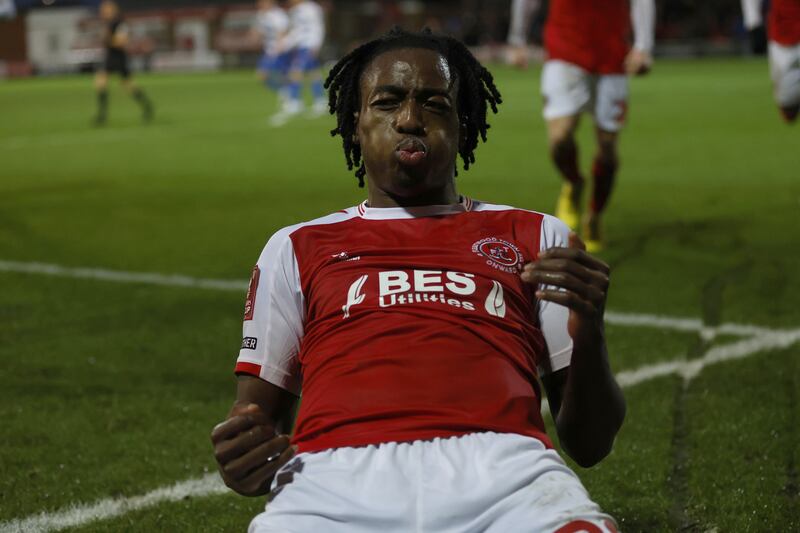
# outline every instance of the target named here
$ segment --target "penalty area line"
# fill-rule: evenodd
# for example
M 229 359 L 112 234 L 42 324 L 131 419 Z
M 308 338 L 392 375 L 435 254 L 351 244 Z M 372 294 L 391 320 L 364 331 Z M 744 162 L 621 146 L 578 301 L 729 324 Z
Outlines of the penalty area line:
M 650 380 L 673 374 L 677 374 L 683 377 L 687 384 L 697 377 L 706 367 L 716 364 L 745 358 L 763 352 L 784 349 L 800 341 L 800 329 L 795 330 L 774 332 L 748 338 L 735 342 L 712 347 L 700 358 L 687 360 L 683 358 L 643 366 L 635 370 L 618 372 L 615 376 L 621 387 L 631 387 Z

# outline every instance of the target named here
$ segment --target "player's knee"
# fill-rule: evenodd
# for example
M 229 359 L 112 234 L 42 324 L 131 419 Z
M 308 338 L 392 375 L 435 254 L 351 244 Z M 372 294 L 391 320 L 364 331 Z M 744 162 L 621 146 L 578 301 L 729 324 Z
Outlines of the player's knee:
M 568 150 L 573 150 L 575 143 L 575 133 L 578 123 L 578 117 L 574 116 L 566 116 L 553 119 L 547 121 L 547 128 L 548 140 L 551 152 L 554 156 L 558 153 Z
M 607 167 L 613 167 L 617 166 L 618 162 L 618 157 L 615 146 L 600 146 L 596 157 L 597 161 Z
M 598 138 L 597 148 L 598 148 L 597 158 L 605 163 L 612 165 L 616 163 L 618 158 L 617 153 L 617 147 L 616 136 L 604 135 L 599 135 Z

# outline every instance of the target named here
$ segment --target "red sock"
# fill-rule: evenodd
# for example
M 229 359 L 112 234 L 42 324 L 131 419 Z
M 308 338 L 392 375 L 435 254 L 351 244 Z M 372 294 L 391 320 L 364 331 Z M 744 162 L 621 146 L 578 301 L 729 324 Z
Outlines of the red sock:
M 616 172 L 618 167 L 618 162 L 615 160 L 606 160 L 596 157 L 593 164 L 593 172 L 594 188 L 590 208 L 592 212 L 598 214 L 602 212 L 607 205 L 612 189 Z
M 584 179 L 580 172 L 578 164 L 578 152 L 576 144 L 572 141 L 561 144 L 554 154 L 555 164 L 565 180 L 574 185 L 581 185 Z

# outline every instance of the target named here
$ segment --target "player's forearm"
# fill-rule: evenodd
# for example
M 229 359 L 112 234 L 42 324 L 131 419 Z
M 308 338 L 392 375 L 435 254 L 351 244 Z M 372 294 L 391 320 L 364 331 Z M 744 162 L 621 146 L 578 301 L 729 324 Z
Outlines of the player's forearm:
M 558 434 L 563 448 L 578 464 L 585 467 L 592 466 L 604 458 L 611 450 L 615 437 L 621 426 L 624 419 L 626 408 L 624 396 L 611 371 L 608 360 L 603 333 L 598 331 L 594 337 L 583 340 L 576 340 L 562 401 L 556 422 Z
M 631 0 L 631 18 L 634 35 L 634 47 L 640 50 L 648 53 L 652 51 L 654 44 L 655 22 L 655 0 Z
M 525 46 L 527 43 L 527 36 L 531 23 L 532 17 L 539 7 L 541 0 L 512 0 L 511 11 L 511 18 L 508 39 L 508 44 L 515 46 Z
M 232 412 L 245 408 L 249 404 L 257 404 L 273 423 L 277 433 L 287 433 L 292 430 L 296 413 L 297 397 L 271 383 L 249 375 L 239 375 L 237 382 L 237 393 Z
M 741 4 L 743 13 L 744 24 L 746 29 L 750 30 L 763 25 L 763 19 L 761 11 L 761 0 L 741 0 Z

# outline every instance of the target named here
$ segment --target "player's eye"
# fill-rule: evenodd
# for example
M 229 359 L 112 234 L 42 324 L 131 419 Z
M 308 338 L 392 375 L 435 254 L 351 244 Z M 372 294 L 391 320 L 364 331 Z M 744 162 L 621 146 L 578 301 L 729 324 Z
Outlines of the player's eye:
M 399 102 L 398 98 L 392 97 L 385 97 L 383 98 L 379 98 L 373 101 L 371 105 L 379 109 L 386 110 L 396 108 Z
M 441 100 L 436 100 L 432 99 L 425 102 L 425 107 L 432 109 L 439 112 L 447 112 L 452 108 L 448 102 Z

